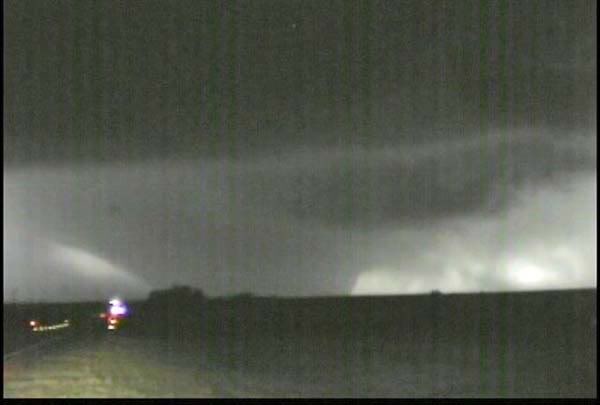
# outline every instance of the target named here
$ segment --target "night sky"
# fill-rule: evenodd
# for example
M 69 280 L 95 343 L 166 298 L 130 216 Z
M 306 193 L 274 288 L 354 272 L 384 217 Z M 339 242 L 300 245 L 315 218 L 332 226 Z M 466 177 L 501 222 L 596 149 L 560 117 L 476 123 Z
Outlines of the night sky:
M 246 292 L 269 295 L 384 294 L 521 290 L 596 287 L 596 62 L 596 1 L 587 1 L 99 1 L 8 1 L 4 3 L 4 300 L 89 300 L 115 294 L 139 298 L 152 289 L 187 283 L 212 295 Z

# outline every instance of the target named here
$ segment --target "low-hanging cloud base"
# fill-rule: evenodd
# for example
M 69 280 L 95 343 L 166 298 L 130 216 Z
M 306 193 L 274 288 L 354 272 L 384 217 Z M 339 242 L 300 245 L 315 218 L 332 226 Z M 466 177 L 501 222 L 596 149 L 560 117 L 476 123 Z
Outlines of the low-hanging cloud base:
M 4 173 L 4 292 L 5 300 L 71 300 L 102 299 L 111 294 L 143 296 L 150 290 L 177 284 L 191 284 L 214 296 L 242 292 L 269 295 L 392 294 L 429 292 L 434 289 L 449 292 L 596 287 L 596 137 L 591 135 L 561 136 L 526 130 L 420 145 L 395 145 L 375 150 L 349 148 L 306 150 L 291 154 L 242 160 L 216 159 L 147 161 L 143 163 L 12 169 Z

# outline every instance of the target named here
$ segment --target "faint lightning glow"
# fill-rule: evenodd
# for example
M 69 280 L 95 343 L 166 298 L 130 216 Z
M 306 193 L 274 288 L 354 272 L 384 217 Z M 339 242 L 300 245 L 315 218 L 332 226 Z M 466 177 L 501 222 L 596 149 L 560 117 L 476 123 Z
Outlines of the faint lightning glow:
M 388 267 L 375 268 L 360 274 L 356 281 L 351 295 L 382 295 L 405 294 L 414 294 L 430 292 L 433 290 L 439 290 L 443 292 L 454 292 L 469 287 L 474 288 L 476 284 L 468 273 L 462 273 L 451 267 L 447 267 L 438 273 L 426 273 L 417 278 L 413 273 L 408 274 L 401 272 L 394 268 Z
M 596 210 L 596 177 L 586 175 L 571 179 L 558 186 L 533 186 L 520 190 L 516 202 L 500 215 L 477 219 L 467 218 L 445 222 L 434 228 L 393 230 L 372 242 L 369 260 L 381 266 L 367 266 L 356 278 L 351 294 L 402 294 L 425 293 L 438 289 L 444 292 L 458 292 L 584 288 L 596 285 L 597 251 Z
M 549 271 L 529 261 L 520 258 L 510 261 L 507 267 L 508 274 L 507 275 L 510 280 L 515 282 L 517 286 L 530 287 L 542 287 L 555 279 Z
M 402 291 L 398 284 L 398 277 L 393 274 L 393 271 L 386 269 L 376 269 L 364 273 L 359 276 L 353 289 L 352 294 L 357 295 L 386 295 L 398 293 Z

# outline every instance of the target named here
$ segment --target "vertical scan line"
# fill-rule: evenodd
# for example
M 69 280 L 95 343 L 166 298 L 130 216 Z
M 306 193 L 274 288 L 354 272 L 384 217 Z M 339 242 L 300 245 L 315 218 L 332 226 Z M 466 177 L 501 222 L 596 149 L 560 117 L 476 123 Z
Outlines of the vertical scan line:
M 427 37 L 434 38 L 433 49 L 427 51 L 428 59 L 427 71 L 432 72 L 433 81 L 431 94 L 427 94 L 431 99 L 433 125 L 432 131 L 437 135 L 443 133 L 445 125 L 444 120 L 445 120 L 443 108 L 444 94 L 444 88 L 447 84 L 445 77 L 447 66 L 443 61 L 443 51 L 446 39 L 443 33 L 443 15 L 445 3 L 441 2 L 440 3 L 428 2 L 428 6 L 427 13 L 430 19 L 430 32 L 427 33 Z
M 100 159 L 107 149 L 107 141 L 108 137 L 103 135 L 103 123 L 107 121 L 104 113 L 106 81 L 104 73 L 105 69 L 105 64 L 104 53 L 106 47 L 104 46 L 105 42 L 99 40 L 104 34 L 101 29 L 101 25 L 103 21 L 103 3 L 93 2 L 91 10 L 91 64 L 94 70 L 100 73 L 93 78 L 91 89 L 91 98 L 90 103 L 92 107 L 92 115 L 91 124 L 88 130 L 92 132 L 91 139 L 97 139 L 96 151 L 100 151 L 100 156 L 95 157 Z M 94 184 L 99 186 L 103 183 L 99 172 L 92 173 Z
M 490 18 L 489 13 L 489 3 L 481 2 L 475 9 L 478 19 L 479 25 L 477 29 L 480 34 L 479 41 L 479 56 L 478 60 L 479 76 L 479 131 L 484 140 L 489 136 L 488 120 L 490 119 L 489 102 L 490 75 L 489 66 L 490 55 L 488 53 L 488 47 L 490 43 L 490 39 L 488 34 Z M 484 296 L 480 294 L 479 323 L 479 388 L 480 395 L 486 394 L 489 388 L 489 374 L 488 341 L 487 337 L 489 332 L 486 327 L 487 322 L 484 323 L 484 310 L 483 306 L 485 302 Z M 478 170 L 482 171 L 485 170 L 484 164 Z M 483 173 L 483 178 L 488 178 L 487 173 Z M 484 193 L 484 187 L 479 192 Z
M 221 132 L 220 101 L 219 93 L 221 78 L 221 59 L 220 45 L 221 31 L 221 7 L 226 3 L 216 2 L 211 3 L 204 3 L 207 8 L 206 13 L 206 17 L 208 29 L 207 35 L 210 39 L 209 61 L 210 60 L 208 79 L 206 85 L 206 118 L 207 122 L 206 127 L 207 134 L 203 134 L 208 140 L 208 142 L 211 156 L 218 156 Z M 218 348 L 217 352 L 226 359 L 228 354 L 227 349 L 227 341 L 228 324 L 226 318 L 222 324 L 223 328 L 222 333 L 218 333 L 216 344 Z M 215 264 L 219 273 L 227 271 L 223 250 L 219 239 L 214 245 L 215 255 Z M 215 187 L 217 190 L 222 191 L 225 185 L 222 177 L 228 174 L 223 172 L 227 170 L 227 165 L 219 165 Z M 219 279 L 223 280 L 223 275 L 219 274 Z
M 372 41 L 375 29 L 374 24 L 374 13 L 375 1 L 365 0 L 360 2 L 359 17 L 360 26 L 359 37 L 359 53 L 361 57 L 359 85 L 360 92 L 359 97 L 359 104 L 361 108 L 361 120 L 359 124 L 359 137 L 361 146 L 368 152 L 372 143 L 370 131 L 374 130 L 372 121 L 373 111 L 373 59 L 372 54 L 374 45 Z M 358 361 L 352 362 L 355 369 L 352 375 L 357 376 L 363 375 L 371 376 L 373 372 L 373 342 L 370 338 L 372 330 L 369 325 L 373 319 L 369 310 L 366 314 L 360 312 L 357 318 L 362 326 L 356 336 L 359 336 L 358 346 L 353 348 L 353 354 Z M 375 172 L 367 168 L 366 180 L 368 184 L 367 194 L 369 199 L 368 210 L 369 225 L 373 224 L 376 207 L 375 182 Z M 372 391 L 371 378 L 365 382 L 368 392 Z M 371 247 L 367 244 L 366 250 L 371 252 Z M 368 308 L 361 306 L 361 312 Z M 362 156 L 359 163 L 363 164 Z M 355 385 L 358 390 L 358 384 Z
M 307 115 L 314 116 L 316 109 L 311 107 L 314 102 L 314 89 L 307 86 L 308 83 L 313 83 L 313 71 L 308 64 L 309 56 L 314 55 L 314 50 L 311 46 L 310 38 L 314 34 L 308 31 L 309 27 L 314 27 L 314 25 L 310 25 L 311 19 L 311 9 L 308 4 L 300 8 L 299 12 L 292 22 L 292 26 L 294 38 L 294 42 L 298 44 L 296 56 L 299 60 L 296 66 L 296 81 L 294 88 L 299 94 L 295 97 L 296 127 L 295 129 L 298 133 L 299 137 L 303 139 L 308 136 Z M 305 194 L 307 189 L 306 180 L 307 173 L 301 173 L 297 179 L 298 185 L 295 191 L 299 209 L 302 216 L 306 203 Z M 302 248 L 297 251 L 296 256 L 293 262 L 297 269 L 301 269 L 305 268 L 306 248 Z M 298 245 L 304 247 L 311 243 L 307 239 L 305 231 L 296 236 L 300 239 Z M 294 290 L 298 290 L 299 280 L 298 273 L 294 272 L 295 277 L 292 281 L 294 284 Z M 293 331 L 297 336 L 302 331 Z M 301 323 L 296 322 L 297 326 L 302 327 Z
M 336 42 L 335 50 L 332 52 L 335 57 L 334 65 L 337 68 L 327 75 L 328 82 L 326 83 L 328 108 L 330 112 L 328 116 L 329 121 L 336 124 L 339 124 L 343 131 L 347 128 L 342 125 L 346 119 L 343 115 L 340 98 L 342 97 L 341 92 L 343 88 L 343 47 L 339 44 L 343 42 L 342 39 Z M 336 36 L 342 38 L 344 31 L 340 26 L 345 22 L 338 16 L 344 11 L 340 9 L 340 2 L 333 2 L 332 8 L 338 12 L 334 13 L 336 17 L 332 22 L 332 30 Z M 339 133 L 339 129 L 334 129 L 334 146 L 340 146 L 342 138 Z
M 29 130 L 34 134 L 34 138 L 38 141 L 31 145 L 33 157 L 42 156 L 46 141 L 43 136 L 45 129 L 42 128 L 41 117 L 41 112 L 35 108 L 36 103 L 42 96 L 43 89 L 41 73 L 42 47 L 44 46 L 46 39 L 42 37 L 42 28 L 35 23 L 42 17 L 46 17 L 41 15 L 43 9 L 35 6 L 29 8 L 30 20 L 24 23 L 34 24 L 33 38 L 28 38 L 28 40 L 33 40 L 36 45 L 26 48 L 32 50 L 27 53 L 26 71 L 28 72 L 28 80 L 31 86 L 28 93 L 31 94 L 27 109 L 31 126 Z
M 233 161 L 233 172 L 228 175 L 228 186 L 231 211 L 229 215 L 233 214 L 235 208 L 242 205 L 237 188 L 238 174 L 236 168 L 238 149 L 236 142 L 238 135 L 238 77 L 238 48 L 239 38 L 238 11 L 239 3 L 235 0 L 226 7 L 227 16 L 225 24 L 226 45 L 226 75 L 224 79 L 227 89 L 227 107 L 225 127 L 227 157 Z M 239 287 L 236 283 L 235 273 L 239 271 L 239 259 L 242 254 L 241 250 L 239 221 L 233 220 L 233 243 L 237 252 L 231 255 L 230 266 L 228 270 L 229 279 L 228 281 L 230 290 L 237 291 Z M 239 305 L 236 304 L 230 318 L 230 363 L 237 372 L 240 364 L 238 352 L 241 335 L 237 329 Z
M 80 16 L 80 33 L 82 40 L 80 45 L 81 65 L 81 69 L 80 73 L 81 77 L 81 94 L 79 99 L 79 103 L 81 107 L 80 114 L 77 115 L 78 125 L 76 137 L 82 140 L 79 144 L 80 152 L 79 157 L 82 161 L 95 158 L 96 149 L 98 138 L 93 134 L 94 130 L 94 116 L 93 107 L 94 91 L 93 86 L 98 80 L 94 77 L 95 67 L 92 65 L 94 49 L 93 26 L 92 27 L 94 10 L 92 3 L 84 4 Z
M 564 349 L 564 360 L 566 364 L 562 366 L 569 370 L 575 370 L 579 369 L 579 364 L 578 357 L 579 351 L 573 348 L 583 347 L 577 336 L 576 331 L 581 330 L 579 327 L 580 318 L 578 313 L 577 297 L 570 294 L 566 303 L 570 311 L 567 312 L 573 316 L 569 317 L 564 317 L 562 320 L 561 330 L 565 331 L 562 343 L 557 346 L 561 349 Z M 566 387 L 573 387 L 573 385 L 577 385 L 578 376 L 574 373 L 567 373 L 567 381 L 564 382 Z
M 73 10 L 71 22 L 73 24 L 72 33 L 73 36 L 71 60 L 71 84 L 69 98 L 72 104 L 71 115 L 69 122 L 70 133 L 67 139 L 74 140 L 74 148 L 80 149 L 67 152 L 74 155 L 76 160 L 84 158 L 81 154 L 82 139 L 86 138 L 83 132 L 83 128 L 85 120 L 85 113 L 83 106 L 86 100 L 84 96 L 84 91 L 85 87 L 84 80 L 85 75 L 84 56 L 84 46 L 86 45 L 83 41 L 84 35 L 84 31 L 82 18 L 77 18 L 74 16 L 84 16 L 85 14 L 81 8 L 83 4 L 78 2 L 74 4 L 71 9 Z M 75 207 L 80 205 L 81 201 L 75 201 L 72 194 L 67 202 L 68 206 L 62 207 L 63 212 L 69 212 L 71 207 Z M 64 296 L 69 296 L 66 284 L 62 284 L 62 287 Z M 77 229 L 78 233 L 81 230 Z
M 497 309 L 499 315 L 497 323 L 498 329 L 497 335 L 499 340 L 497 347 L 498 353 L 498 364 L 496 365 L 498 368 L 498 395 L 502 397 L 506 396 L 507 392 L 507 364 L 508 348 L 507 344 L 508 338 L 508 324 L 511 314 L 510 312 L 511 308 L 507 294 L 501 294 L 499 297 L 499 306 Z
M 209 74 L 207 85 L 207 126 L 208 132 L 207 136 L 211 145 L 211 152 L 213 156 L 219 155 L 219 140 L 221 128 L 220 96 L 219 91 L 221 88 L 221 46 L 220 42 L 221 36 L 221 6 L 226 3 L 214 2 L 212 7 L 207 13 L 208 36 L 211 40 L 209 58 L 210 61 Z
M 352 113 L 354 101 L 353 99 L 354 89 L 353 67 L 356 62 L 355 57 L 355 49 L 354 40 L 356 35 L 355 30 L 355 4 L 350 2 L 342 2 L 342 9 L 343 37 L 341 76 L 342 78 L 342 88 L 344 112 L 343 114 L 344 120 L 344 126 L 349 133 L 350 146 L 353 150 L 356 146 L 356 122 Z M 340 180 L 346 185 L 342 189 L 341 204 L 347 217 L 350 218 L 354 216 L 353 209 L 355 171 L 351 169 L 348 173 L 344 173 L 341 169 L 339 174 Z M 338 340 L 338 354 L 340 358 L 340 365 L 341 377 L 344 382 L 348 382 L 351 377 L 351 373 L 348 369 L 350 364 L 348 350 L 348 340 L 346 336 L 341 336 Z M 352 243 L 352 232 L 348 233 L 349 243 Z M 341 314 L 342 317 L 347 314 Z
M 570 8 L 563 17 L 567 21 L 561 21 L 560 28 L 565 27 L 560 32 L 560 38 L 558 38 L 562 43 L 559 48 L 568 51 L 568 56 L 567 60 L 573 60 L 575 63 L 575 68 L 568 73 L 570 77 L 566 84 L 564 91 L 569 104 L 570 103 L 579 100 L 589 99 L 589 93 L 590 89 L 585 85 L 580 85 L 588 80 L 581 81 L 578 72 L 581 66 L 587 67 L 586 61 L 582 60 L 583 55 L 576 44 L 584 43 L 593 38 L 597 38 L 597 33 L 591 33 L 586 30 L 584 33 L 589 36 L 582 38 L 580 33 L 577 32 L 578 22 L 576 8 Z M 570 107 L 567 119 L 569 129 L 577 125 L 579 114 Z M 585 50 L 593 52 L 596 46 L 591 47 L 583 47 Z M 592 16 L 597 16 L 596 10 L 588 10 Z M 597 2 L 588 2 L 591 7 L 595 6 Z M 587 121 L 588 117 L 584 116 L 582 119 Z M 598 114 L 594 111 L 594 115 Z
M 312 94 L 308 94 L 306 84 L 310 82 L 308 78 L 307 54 L 314 51 L 307 46 L 309 35 L 307 31 L 307 27 L 310 21 L 310 17 L 307 17 L 307 13 L 305 7 L 301 7 L 298 17 L 298 24 L 294 20 L 293 24 L 295 37 L 293 42 L 297 44 L 297 48 L 294 51 L 298 62 L 295 66 L 294 90 L 297 91 L 297 95 L 293 97 L 294 103 L 294 107 L 296 127 L 295 129 L 303 139 L 306 136 L 307 122 L 307 111 L 310 107 Z
M 542 95 L 541 91 L 547 84 L 539 82 L 545 78 L 541 71 L 541 64 L 539 58 L 542 56 L 540 50 L 540 41 L 543 36 L 542 32 L 538 26 L 538 20 L 545 18 L 545 12 L 541 15 L 540 3 L 533 0 L 530 4 L 532 8 L 531 15 L 534 16 L 533 23 L 530 29 L 531 35 L 530 40 L 531 54 L 531 60 L 528 64 L 529 68 L 530 97 L 529 101 L 531 110 L 529 111 L 530 119 L 529 125 L 533 128 L 538 127 L 540 123 L 540 110 L 538 104 Z M 538 135 L 543 137 L 543 134 Z
M 440 339 L 438 323 L 439 321 L 439 307 L 438 298 L 432 295 L 429 299 L 430 307 L 429 318 L 429 323 L 431 330 L 431 350 L 428 357 L 432 396 L 438 396 L 442 393 L 439 392 L 439 377 L 440 379 L 439 369 L 441 362 L 439 357 L 441 353 L 440 346 Z
M 159 98 L 155 105 L 158 109 L 153 112 L 157 119 L 154 131 L 158 131 L 150 135 L 157 138 L 155 145 L 150 145 L 160 149 L 162 156 L 169 157 L 169 146 L 178 140 L 178 122 L 171 117 L 176 111 L 173 92 L 178 93 L 180 75 L 174 74 L 178 68 L 168 61 L 176 59 L 177 48 L 176 35 L 180 28 L 176 23 L 175 10 L 169 10 L 169 14 L 162 17 L 167 31 L 162 34 L 165 41 L 161 54 L 156 56 L 160 59 L 159 77 L 163 85 L 155 95 Z M 164 257 L 168 263 L 176 263 L 174 247 L 174 233 L 177 232 L 178 214 L 179 210 L 176 205 L 179 200 L 176 195 L 177 185 L 168 184 L 167 188 L 171 191 L 161 193 L 164 199 L 164 223 Z M 169 360 L 173 359 L 173 349 L 179 343 L 174 341 L 174 333 L 169 333 L 170 345 L 168 353 Z M 170 182 L 178 182 L 177 178 L 168 177 L 169 166 L 164 164 L 162 176 Z M 173 314 L 177 313 L 177 308 L 169 308 L 169 317 L 174 317 Z M 182 269 L 170 269 L 171 272 L 178 272 Z M 173 280 L 178 277 L 172 274 Z
M 133 117 L 129 116 L 126 120 L 125 109 L 130 105 L 125 105 L 124 101 L 129 99 L 131 90 L 124 90 L 123 86 L 124 66 L 125 53 L 122 49 L 125 40 L 123 33 L 125 24 L 122 18 L 122 15 L 116 7 L 109 7 L 110 12 L 109 16 L 110 18 L 109 29 L 111 33 L 110 37 L 115 46 L 109 47 L 111 51 L 109 58 L 112 62 L 111 67 L 112 76 L 111 77 L 112 84 L 109 89 L 109 97 L 107 109 L 109 117 L 106 137 L 110 136 L 118 145 L 124 145 L 122 148 L 126 149 L 123 139 L 125 133 L 132 133 L 133 124 Z M 119 157 L 125 159 L 127 155 L 127 150 L 118 152 Z M 134 114 L 131 108 L 129 108 L 130 114 Z M 135 81 L 130 85 L 135 86 Z M 109 151 L 110 156 L 113 151 Z
M 238 124 L 239 112 L 239 78 L 240 74 L 239 67 L 239 48 L 240 40 L 239 11 L 240 3 L 236 1 L 228 4 L 227 12 L 228 16 L 227 25 L 227 42 L 226 46 L 227 56 L 227 76 L 225 79 L 228 89 L 228 107 L 226 124 L 227 138 L 227 148 L 229 149 L 227 155 L 235 159 L 238 157 L 238 146 L 236 143 L 239 128 Z
M 498 103 L 497 109 L 500 113 L 503 124 L 502 126 L 507 129 L 511 126 L 509 120 L 510 115 L 509 111 L 511 107 L 508 103 L 508 90 L 511 85 L 508 78 L 507 68 L 510 66 L 507 57 L 509 43 L 508 39 L 509 19 L 509 2 L 501 2 L 498 6 L 498 15 L 495 35 L 497 36 L 495 48 L 497 53 L 496 62 L 497 66 L 491 67 L 499 72 L 497 91 L 500 93 L 497 95 Z M 507 357 L 508 353 L 507 340 L 507 322 L 510 315 L 506 294 L 502 294 L 499 299 L 500 308 L 499 309 L 500 318 L 498 324 L 499 329 L 498 334 L 499 339 L 498 346 L 498 366 L 499 383 L 498 392 L 500 396 L 506 395 L 507 385 Z M 506 168 L 507 160 L 510 161 L 510 157 L 500 152 L 499 160 L 497 166 L 496 175 L 501 177 L 495 181 L 502 182 L 498 193 L 503 195 L 494 198 L 500 198 L 503 200 L 509 191 L 510 181 L 508 173 L 502 173 L 502 168 Z M 509 236 L 506 231 L 501 231 L 500 239 L 502 244 L 501 248 L 505 248 Z
M 342 89 L 344 112 L 344 119 L 350 123 L 350 139 L 354 139 L 352 112 L 352 96 L 353 92 L 352 85 L 353 41 L 353 12 L 352 8 L 353 4 L 349 3 L 342 3 L 343 38 L 341 71 L 342 83 Z
M 63 69 L 58 72 L 56 77 L 57 81 L 57 86 L 69 86 L 70 70 L 67 63 L 63 62 L 69 60 L 69 56 L 68 52 L 69 46 L 66 42 L 66 38 L 68 38 L 68 30 L 63 23 L 56 27 L 57 33 L 56 40 L 56 66 L 62 65 Z M 69 102 L 67 96 L 68 92 L 61 89 L 63 91 L 57 91 L 55 101 L 55 126 L 51 129 L 61 138 L 68 138 L 69 134 L 67 133 L 68 111 Z M 48 146 L 51 153 L 55 153 L 61 145 L 54 144 Z M 66 13 L 66 10 L 57 10 L 61 13 Z
M 359 50 L 361 56 L 359 93 L 359 101 L 361 108 L 361 119 L 359 125 L 359 137 L 361 145 L 365 148 L 365 152 L 369 152 L 373 141 L 369 138 L 373 129 L 373 65 L 373 59 L 372 55 L 373 47 L 372 40 L 374 33 L 374 2 L 369 0 L 360 2 L 361 6 L 359 12 L 360 23 Z M 369 201 L 368 210 L 368 218 L 372 225 L 376 208 L 375 181 L 375 171 L 367 169 L 367 173 L 366 177 Z M 362 156 L 360 162 L 363 163 Z

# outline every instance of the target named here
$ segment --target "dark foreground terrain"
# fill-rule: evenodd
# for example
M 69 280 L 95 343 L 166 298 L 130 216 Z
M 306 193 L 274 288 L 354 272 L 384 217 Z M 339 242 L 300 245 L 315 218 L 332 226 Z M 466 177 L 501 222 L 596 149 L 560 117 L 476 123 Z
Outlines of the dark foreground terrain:
M 593 397 L 597 396 L 596 289 L 524 293 L 434 295 L 383 297 L 340 297 L 289 299 L 242 296 L 226 299 L 207 299 L 196 291 L 181 288 L 153 294 L 148 301 L 132 304 L 132 316 L 118 333 L 107 332 L 95 317 L 102 304 L 78 305 L 72 328 L 46 336 L 64 336 L 46 346 L 5 361 L 5 396 L 184 397 L 216 396 L 301 397 L 315 396 L 386 397 Z M 15 325 L 43 307 L 5 306 L 5 354 L 21 344 L 14 341 L 18 333 L 32 333 Z M 63 317 L 57 306 L 46 306 L 45 310 Z

